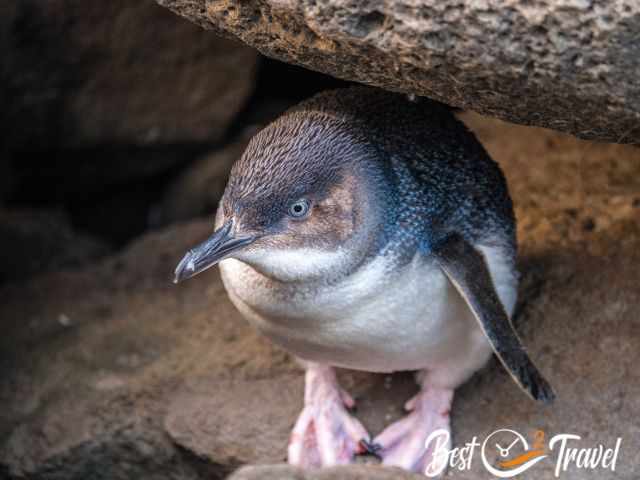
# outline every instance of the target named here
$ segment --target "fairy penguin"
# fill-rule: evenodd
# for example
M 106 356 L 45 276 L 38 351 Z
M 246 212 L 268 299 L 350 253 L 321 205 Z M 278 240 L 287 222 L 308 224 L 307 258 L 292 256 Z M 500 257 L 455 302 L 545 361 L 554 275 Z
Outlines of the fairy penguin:
M 211 237 L 188 252 L 175 270 L 176 282 L 193 276 L 217 263 L 230 300 L 253 326 L 299 359 L 306 369 L 304 407 L 293 429 L 288 449 L 288 462 L 307 468 L 351 462 L 356 454 L 374 450 L 383 463 L 421 472 L 435 468 L 433 450 L 425 441 L 435 430 L 449 431 L 449 413 L 454 391 L 495 354 L 519 385 L 535 400 L 552 401 L 554 392 L 530 360 L 511 324 L 517 291 L 515 216 L 505 180 L 499 168 L 468 129 L 444 105 L 431 101 L 410 102 L 404 96 L 368 87 L 352 87 L 321 93 L 291 109 L 257 134 L 233 167 L 215 218 L 215 231 Z M 337 384 L 334 367 L 379 372 L 418 370 L 419 393 L 406 404 L 411 413 L 372 439 L 361 423 L 348 411 L 355 401 Z

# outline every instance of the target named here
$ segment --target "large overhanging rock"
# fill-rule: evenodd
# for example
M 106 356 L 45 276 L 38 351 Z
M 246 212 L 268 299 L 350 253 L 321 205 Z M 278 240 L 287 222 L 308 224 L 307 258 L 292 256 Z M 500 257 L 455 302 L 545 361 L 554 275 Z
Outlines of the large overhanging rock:
M 156 0 L 161 4 L 205 27 L 227 36 L 237 37 L 267 55 L 339 77 L 398 91 L 431 97 L 453 105 L 514 122 L 557 129 L 584 138 L 625 143 L 640 143 L 640 2 L 629 0 L 601 2 L 590 0 L 460 0 Z

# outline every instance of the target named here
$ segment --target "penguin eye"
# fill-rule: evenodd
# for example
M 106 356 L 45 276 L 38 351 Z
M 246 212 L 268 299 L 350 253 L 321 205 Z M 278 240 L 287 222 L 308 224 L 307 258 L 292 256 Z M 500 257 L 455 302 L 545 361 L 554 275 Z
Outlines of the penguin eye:
M 310 202 L 305 199 L 301 199 L 296 201 L 289 206 L 288 212 L 291 217 L 296 218 L 301 218 L 305 216 L 309 213 L 310 207 Z

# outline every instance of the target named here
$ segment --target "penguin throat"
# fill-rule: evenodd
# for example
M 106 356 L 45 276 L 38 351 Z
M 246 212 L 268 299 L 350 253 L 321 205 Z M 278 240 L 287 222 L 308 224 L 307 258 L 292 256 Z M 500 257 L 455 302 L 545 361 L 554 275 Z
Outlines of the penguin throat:
M 270 248 L 268 249 L 259 249 L 238 255 L 237 259 L 248 264 L 263 275 L 282 282 L 306 282 L 332 278 L 344 272 L 349 266 L 351 262 L 349 253 L 342 247 L 335 250 L 326 250 L 315 248 Z

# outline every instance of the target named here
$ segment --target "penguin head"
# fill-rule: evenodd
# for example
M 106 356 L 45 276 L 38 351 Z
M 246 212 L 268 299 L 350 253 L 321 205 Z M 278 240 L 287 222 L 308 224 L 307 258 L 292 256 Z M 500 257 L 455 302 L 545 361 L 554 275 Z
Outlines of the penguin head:
M 233 168 L 216 216 L 216 230 L 210 238 L 187 253 L 176 269 L 176 282 L 193 276 L 223 260 L 231 258 L 245 262 L 266 275 L 284 281 L 306 280 L 334 274 L 356 261 L 369 238 L 373 219 L 376 176 L 375 148 L 364 139 L 359 138 L 347 122 L 318 112 L 294 111 L 285 115 L 256 135 Z

